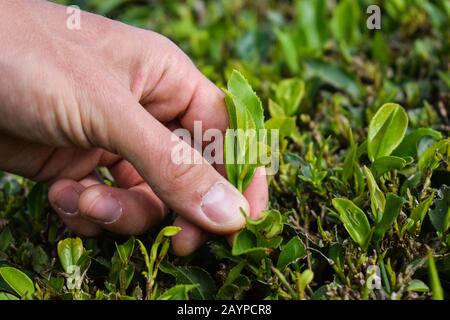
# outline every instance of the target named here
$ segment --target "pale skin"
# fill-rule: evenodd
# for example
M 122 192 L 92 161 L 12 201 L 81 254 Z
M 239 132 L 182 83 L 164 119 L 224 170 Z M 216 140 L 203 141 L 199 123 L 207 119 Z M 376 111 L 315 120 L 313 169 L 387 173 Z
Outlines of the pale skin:
M 88 237 L 98 236 L 104 230 L 127 235 L 144 233 L 159 223 L 171 208 L 176 214 L 175 224 L 183 229 L 172 241 L 174 253 L 182 256 L 191 254 L 208 239 L 209 234 L 232 235 L 246 224 L 240 208 L 256 219 L 267 205 L 268 189 L 264 169 L 258 169 L 257 174 L 243 196 L 223 178 L 223 168 L 206 163 L 175 165 L 171 160 L 171 151 L 176 142 L 171 131 L 180 127 L 193 130 L 194 121 L 202 121 L 203 129 L 216 128 L 223 131 L 229 126 L 222 93 L 215 85 L 202 75 L 189 58 L 174 44 L 165 37 L 153 32 L 136 28 L 92 14 L 82 12 L 81 30 L 69 30 L 66 26 L 67 13 L 65 7 L 38 0 L 1 0 L 0 6 L 0 170 L 15 173 L 35 180 L 49 183 L 49 202 L 64 223 L 77 234 Z M 113 188 L 102 183 L 94 173 L 98 166 L 107 166 L 118 185 Z

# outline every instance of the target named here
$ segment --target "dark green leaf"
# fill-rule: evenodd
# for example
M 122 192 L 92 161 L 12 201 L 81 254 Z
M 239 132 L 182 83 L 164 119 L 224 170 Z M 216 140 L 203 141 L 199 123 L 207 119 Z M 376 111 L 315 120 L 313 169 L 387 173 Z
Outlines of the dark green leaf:
M 307 253 L 305 247 L 303 243 L 299 237 L 295 236 L 283 247 L 278 258 L 277 264 L 277 268 L 282 271 L 285 267 L 299 259 L 305 257 Z
M 440 280 L 439 276 L 434 259 L 433 252 L 430 250 L 428 253 L 428 272 L 431 290 L 432 294 L 432 299 L 435 300 L 444 300 L 444 295 L 442 286 Z
M 344 249 L 342 245 L 338 243 L 336 243 L 331 246 L 328 253 L 328 257 L 333 260 L 334 264 L 338 267 L 338 269 L 342 270 L 344 269 L 345 261 L 345 254 Z
M 276 99 L 278 103 L 283 109 L 286 116 L 291 116 L 297 113 L 305 93 L 305 82 L 299 79 L 294 78 L 292 79 L 286 79 L 279 82 L 276 88 Z
M 280 140 L 291 135 L 294 131 L 296 127 L 295 120 L 293 117 L 281 117 L 279 118 L 272 118 L 266 121 L 265 125 L 268 131 L 269 130 L 274 129 L 279 130 L 279 136 Z
M 450 187 L 444 186 L 437 192 L 438 198 L 435 202 L 435 208 L 430 210 L 430 219 L 434 227 L 440 234 L 444 234 L 448 230 L 450 226 Z
M 368 186 L 370 192 L 371 206 L 373 216 L 378 223 L 382 218 L 382 214 L 385 208 L 386 200 L 383 192 L 379 188 L 370 170 L 364 165 L 364 170 Z
M 392 193 L 388 193 L 386 198 L 386 202 L 385 209 L 383 213 L 382 218 L 380 222 L 376 224 L 373 234 L 373 240 L 375 244 L 379 243 L 383 239 L 386 232 L 390 229 L 393 224 L 397 219 L 401 211 L 402 206 L 405 201 L 404 199 Z
M 420 128 L 415 130 L 409 134 L 405 137 L 400 145 L 394 150 L 393 155 L 401 157 L 408 157 L 418 158 L 418 146 L 420 142 L 423 138 L 430 137 L 436 140 L 442 139 L 442 134 L 439 132 L 430 128 Z
M 394 170 L 400 170 L 404 168 L 407 163 L 405 159 L 393 156 L 384 156 L 379 158 L 372 162 L 371 169 L 372 170 L 377 178 L 381 176 L 385 173 Z
M 228 300 L 240 298 L 245 291 L 250 287 L 250 282 L 249 278 L 241 274 L 242 270 L 246 266 L 247 262 L 242 260 L 238 265 L 234 266 L 230 271 L 223 285 L 219 290 L 217 294 L 217 299 L 224 299 Z
M 311 76 L 318 76 L 321 80 L 349 93 L 353 98 L 358 99 L 362 95 L 363 91 L 360 85 L 355 78 L 350 75 L 344 71 L 341 67 L 331 64 L 319 61 L 307 61 L 307 69 L 310 75 Z
M 450 157 L 450 138 L 442 140 L 435 143 L 430 146 L 419 156 L 418 163 L 418 167 L 420 172 L 425 173 L 429 170 L 433 170 L 437 168 L 443 159 L 443 156 L 447 155 L 447 158 Z
M 124 244 L 120 245 L 116 244 L 117 251 L 120 258 L 123 264 L 127 264 L 129 260 L 133 253 L 134 249 L 135 239 L 134 237 L 130 237 Z
M 189 292 L 190 292 L 198 287 L 198 285 L 175 285 L 175 286 L 167 290 L 156 299 L 161 300 L 188 300 L 189 298 Z
M 326 24 L 323 22 L 327 20 L 326 0 L 307 0 L 305 1 L 297 1 L 297 17 L 298 29 L 300 33 L 301 44 L 305 51 L 308 51 L 309 55 L 315 55 L 320 53 L 327 39 L 327 33 L 328 29 Z
M 14 240 L 11 232 L 9 228 L 5 228 L 0 234 L 0 251 L 6 251 L 12 243 L 13 239 Z
M 247 220 L 247 228 L 255 234 L 264 239 L 270 239 L 275 237 L 281 233 L 283 229 L 283 223 L 281 213 L 277 210 L 267 210 L 263 211 L 260 218 L 256 220 L 250 219 Z
M 28 208 L 30 215 L 34 221 L 36 221 L 41 218 L 42 213 L 43 215 L 43 210 L 46 204 L 47 196 L 47 188 L 45 184 L 41 183 L 36 183 L 30 191 L 28 195 L 27 202 Z
M 244 229 L 237 234 L 234 240 L 232 250 L 232 254 L 237 256 L 239 255 L 246 254 L 252 252 L 259 252 L 264 251 L 264 248 L 258 248 L 257 245 L 257 238 L 255 234 L 249 230 Z
M 280 44 L 289 69 L 292 74 L 297 74 L 299 70 L 298 54 L 295 45 L 291 36 L 288 32 L 282 31 L 278 29 L 275 29 L 274 32 L 278 41 Z
M 367 218 L 364 212 L 351 201 L 347 199 L 341 198 L 336 198 L 332 200 L 333 205 L 339 213 L 341 221 L 343 222 L 345 228 L 348 232 L 353 240 L 364 250 L 367 248 L 371 235 L 371 229 Z
M 177 285 L 183 284 L 184 285 L 193 285 L 197 287 L 192 288 L 192 298 L 198 300 L 203 300 L 212 299 L 216 290 L 215 284 L 209 273 L 201 268 L 197 267 L 177 267 L 167 263 L 161 263 L 160 269 L 162 272 L 170 274 L 176 278 Z
M 420 230 L 423 221 L 434 199 L 434 193 L 433 193 L 425 200 L 420 203 L 411 213 L 411 214 L 409 218 L 412 220 L 412 224 L 408 227 L 408 231 L 415 234 L 416 230 Z
M 351 0 L 341 0 L 338 4 L 333 13 L 333 16 L 330 25 L 333 33 L 338 42 L 350 45 L 354 43 L 360 35 L 359 31 L 361 11 L 358 2 Z

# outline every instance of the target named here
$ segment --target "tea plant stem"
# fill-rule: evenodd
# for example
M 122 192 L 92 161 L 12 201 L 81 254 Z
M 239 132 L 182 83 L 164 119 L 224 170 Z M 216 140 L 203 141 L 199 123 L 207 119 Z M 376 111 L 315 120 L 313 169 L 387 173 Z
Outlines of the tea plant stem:
M 331 266 L 338 276 L 340 280 L 343 284 L 345 284 L 349 286 L 351 285 L 350 280 L 349 278 L 346 278 L 344 274 L 336 264 L 332 264 Z
M 250 272 L 251 272 L 257 276 L 259 278 L 261 277 L 261 273 L 259 268 L 254 266 L 250 264 L 248 264 L 247 263 L 246 268 L 248 268 Z
M 380 266 L 381 272 L 381 276 L 387 293 L 389 294 L 391 291 L 389 280 L 387 276 L 387 274 L 385 266 L 384 261 L 382 261 Z
M 434 259 L 433 253 L 432 250 L 429 250 L 428 255 L 428 266 L 429 280 L 431 284 L 432 296 L 433 300 L 444 300 L 444 295 L 442 286 L 440 281 L 439 276 Z
M 288 290 L 291 296 L 291 298 L 296 299 L 298 299 L 298 295 L 297 294 L 292 288 L 282 273 L 276 268 L 272 266 L 271 269 L 282 283 Z
M 240 190 L 238 191 L 242 193 L 243 191 L 243 181 L 239 178 L 237 182 L 237 189 Z
M 368 277 L 366 277 L 365 280 L 363 287 L 363 290 L 361 294 L 361 299 L 364 300 L 368 300 L 369 296 L 369 287 L 367 283 Z

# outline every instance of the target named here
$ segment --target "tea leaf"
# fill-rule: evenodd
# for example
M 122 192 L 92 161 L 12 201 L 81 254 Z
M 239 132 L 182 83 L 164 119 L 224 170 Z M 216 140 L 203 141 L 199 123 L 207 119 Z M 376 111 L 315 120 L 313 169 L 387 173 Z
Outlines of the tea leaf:
M 422 281 L 418 279 L 412 279 L 409 283 L 407 289 L 408 291 L 419 292 L 427 292 L 429 291 L 429 287 Z
M 29 192 L 27 200 L 28 210 L 33 221 L 38 221 L 43 213 L 43 209 L 44 209 L 46 205 L 47 195 L 47 188 L 45 184 L 41 183 L 36 183 Z
M 413 223 L 408 227 L 408 231 L 413 234 L 416 230 L 420 230 L 423 221 L 434 199 L 434 193 L 432 193 L 427 199 L 423 201 L 411 212 L 410 219 L 411 219 Z
M 233 283 L 228 283 L 223 285 L 219 290 L 216 298 L 222 300 L 237 300 L 241 299 L 245 292 L 250 288 L 251 284 L 250 280 L 247 276 L 239 275 L 234 281 Z
M 308 56 L 316 55 L 320 54 L 324 45 L 327 40 L 327 26 L 322 22 L 327 19 L 326 2 L 325 0 L 315 0 L 313 1 L 298 1 L 297 4 L 296 9 L 298 28 L 301 37 L 302 43 L 298 44 L 304 46 Z
M 438 197 L 440 198 L 435 201 L 435 208 L 430 210 L 430 219 L 434 227 L 440 234 L 444 234 L 448 230 L 450 226 L 450 187 L 444 186 L 438 191 Z
M 181 230 L 181 228 L 176 226 L 166 226 L 160 231 L 155 242 L 159 242 L 163 237 L 172 237 L 178 234 Z
M 264 128 L 264 113 L 261 102 L 259 98 L 253 90 L 249 83 L 239 71 L 233 70 L 228 82 L 228 91 L 231 95 L 232 100 L 235 104 L 243 106 L 250 114 L 255 124 L 257 130 Z M 239 127 L 237 127 L 244 130 L 244 127 Z
M 312 270 L 308 269 L 304 271 L 303 271 L 297 279 L 299 288 L 299 289 L 303 293 L 306 288 L 312 281 L 314 277 L 314 274 Z
M 376 244 L 383 239 L 386 232 L 390 229 L 392 225 L 397 219 L 401 211 L 401 207 L 405 201 L 404 199 L 392 193 L 388 193 L 386 199 L 386 203 L 385 208 L 380 221 L 376 225 L 374 229 L 373 236 L 373 240 Z
M 58 242 L 57 250 L 60 262 L 65 272 L 69 273 L 73 272 L 73 266 L 77 266 L 80 259 L 85 252 L 81 238 L 68 238 Z
M 428 137 L 432 138 L 436 140 L 440 140 L 442 138 L 442 134 L 439 132 L 430 128 L 418 128 L 406 136 L 398 147 L 394 150 L 393 154 L 402 157 L 408 157 L 418 158 L 418 146 L 420 141 L 425 138 Z
M 228 82 L 228 89 L 223 91 L 226 93 L 225 101 L 227 105 L 231 129 L 227 130 L 225 140 L 225 159 L 226 163 L 225 167 L 228 179 L 242 192 L 246 189 L 254 175 L 259 161 L 255 161 L 254 165 L 250 160 L 260 159 L 261 155 L 249 152 L 255 145 L 262 146 L 266 140 L 266 135 L 264 130 L 264 113 L 261 102 L 258 97 L 242 74 L 234 69 Z M 267 155 L 267 149 L 264 153 Z M 260 150 L 258 146 L 256 150 Z
M 134 249 L 135 239 L 134 237 L 130 237 L 124 244 L 120 245 L 116 244 L 117 251 L 121 260 L 124 264 L 128 263 L 128 262 L 130 258 L 133 253 Z
M 217 299 L 224 299 L 228 300 L 235 299 L 239 299 L 244 292 L 250 287 L 250 282 L 249 278 L 241 274 L 242 271 L 247 264 L 247 261 L 242 261 L 231 269 L 223 285 L 219 290 L 217 294 Z
M 381 33 L 376 32 L 374 36 L 372 46 L 372 54 L 375 60 L 382 64 L 388 64 L 391 58 L 391 52 L 386 40 L 382 33 Z
M 296 47 L 289 33 L 276 29 L 274 30 L 275 35 L 281 46 L 284 55 L 286 59 L 286 62 L 292 74 L 298 73 L 299 69 L 298 56 L 297 52 Z
M 11 232 L 9 228 L 5 228 L 0 234 L 0 251 L 6 251 L 13 241 L 14 240 Z
M 307 253 L 304 245 L 300 238 L 296 236 L 291 239 L 282 249 L 277 262 L 277 269 L 283 270 L 285 267 L 299 259 L 305 257 Z
M 428 272 L 431 290 L 432 294 L 432 299 L 435 300 L 444 300 L 444 295 L 442 286 L 440 280 L 439 276 L 434 259 L 433 252 L 430 250 L 428 253 Z
M 364 170 L 368 186 L 370 192 L 371 206 L 373 216 L 378 223 L 382 218 L 382 214 L 385 208 L 386 200 L 383 192 L 379 188 L 370 170 L 364 165 Z
M 15 268 L 11 267 L 0 267 L 0 275 L 4 280 L 22 299 L 29 298 L 34 294 L 35 290 L 33 282 L 26 274 L 19 270 Z
M 445 83 L 448 88 L 450 88 L 450 72 L 446 72 L 438 71 L 438 74 L 441 80 Z
M 367 248 L 371 235 L 371 229 L 367 218 L 364 212 L 351 201 L 347 199 L 341 198 L 336 198 L 332 200 L 333 205 L 339 213 L 341 221 L 343 222 L 345 228 L 350 235 L 353 240 L 364 250 Z
M 259 236 L 257 240 L 264 239 L 270 239 L 275 237 L 280 234 L 283 230 L 283 223 L 281 213 L 277 210 L 266 210 L 261 213 L 261 217 L 257 220 L 249 219 L 247 221 L 247 228 L 255 234 Z
M 341 43 L 347 44 L 352 44 L 356 41 L 359 36 L 359 30 L 361 10 L 357 2 L 350 0 L 341 0 L 335 10 L 330 24 L 331 28 L 336 39 Z
M 381 176 L 385 173 L 394 170 L 400 170 L 404 168 L 406 166 L 407 162 L 404 158 L 401 158 L 393 156 L 385 156 L 377 159 L 372 163 L 371 168 L 371 169 L 374 173 L 377 178 Z
M 418 167 L 421 173 L 425 173 L 429 170 L 433 170 L 437 168 L 443 159 L 442 155 L 443 156 L 447 155 L 447 158 L 450 157 L 450 139 L 445 139 L 437 142 L 428 147 L 423 153 L 423 154 L 419 156 L 418 163 Z
M 240 231 L 235 237 L 233 244 L 232 250 L 232 254 L 236 256 L 249 253 L 252 252 L 259 252 L 264 251 L 264 248 L 258 248 L 257 245 L 257 238 L 255 234 L 249 230 L 243 229 L 245 230 Z
M 278 103 L 283 109 L 286 116 L 291 116 L 297 113 L 305 93 L 305 85 L 304 81 L 294 78 L 292 79 L 286 79 L 279 82 L 276 88 L 276 99 Z
M 175 286 L 167 290 L 158 297 L 157 300 L 189 300 L 189 292 L 190 292 L 198 287 L 198 285 L 175 285 Z
M 20 299 L 15 296 L 11 294 L 4 292 L 0 292 L 0 301 L 13 300 L 18 300 Z
M 268 105 L 269 112 L 272 118 L 285 118 L 286 116 L 286 114 L 282 107 L 277 103 L 271 99 L 269 99 L 269 107 Z M 271 120 L 270 118 L 269 120 Z M 266 122 L 267 124 L 267 121 Z
M 372 162 L 381 157 L 390 155 L 400 144 L 405 134 L 408 124 L 408 117 L 405 111 L 400 105 L 392 103 L 387 103 L 382 106 L 373 117 L 370 123 L 368 133 L 368 153 L 369 157 Z
M 295 118 L 291 117 L 281 117 L 277 118 L 272 118 L 266 121 L 265 125 L 268 130 L 275 129 L 279 130 L 279 139 L 281 140 L 291 135 L 294 131 L 296 129 Z
M 355 79 L 354 77 L 350 75 L 340 67 L 332 64 L 320 61 L 312 60 L 306 62 L 307 70 L 310 76 L 314 76 L 318 77 L 323 81 L 332 85 L 335 87 L 347 92 L 355 99 L 359 99 L 363 93 L 363 90 L 360 85 Z
M 343 270 L 344 269 L 345 261 L 345 254 L 344 249 L 342 245 L 338 243 L 336 243 L 331 246 L 328 252 L 328 257 L 333 260 L 334 264 L 339 270 Z
M 216 290 L 215 284 L 213 280 L 210 275 L 206 271 L 201 268 L 197 267 L 176 267 L 167 263 L 163 263 L 160 268 L 162 272 L 167 273 L 175 277 L 178 285 L 182 284 L 185 285 L 193 285 L 196 287 L 192 288 L 192 298 L 198 300 L 203 300 L 212 299 Z

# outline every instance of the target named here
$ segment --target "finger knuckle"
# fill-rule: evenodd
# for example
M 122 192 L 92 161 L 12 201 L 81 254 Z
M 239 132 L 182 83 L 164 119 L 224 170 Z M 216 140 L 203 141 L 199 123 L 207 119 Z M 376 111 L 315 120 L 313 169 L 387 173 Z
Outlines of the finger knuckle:
M 170 166 L 167 166 L 166 173 L 168 179 L 173 183 L 177 185 L 179 184 L 183 184 L 200 179 L 202 175 L 203 167 L 202 165 L 191 163 L 184 163 L 176 164 L 171 162 Z

